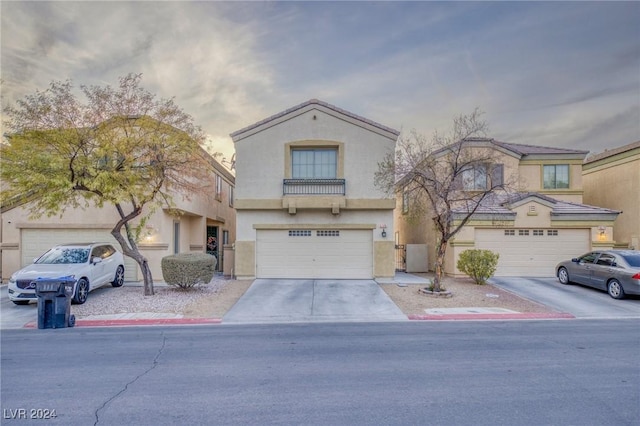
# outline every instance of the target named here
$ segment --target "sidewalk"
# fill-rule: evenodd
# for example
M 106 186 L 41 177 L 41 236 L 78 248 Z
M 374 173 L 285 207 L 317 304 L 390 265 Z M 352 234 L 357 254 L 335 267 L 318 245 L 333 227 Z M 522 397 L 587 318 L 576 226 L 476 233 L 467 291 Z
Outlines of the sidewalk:
M 316 317 L 308 313 L 308 302 L 313 299 L 313 295 L 307 287 L 305 295 L 300 297 L 301 305 L 290 306 L 296 298 L 287 298 L 285 293 L 269 292 L 258 298 L 261 302 L 243 313 L 240 301 L 246 296 L 245 303 L 256 290 L 256 280 L 250 288 L 229 313 L 220 318 L 186 318 L 181 314 L 145 312 L 99 315 L 93 315 L 77 319 L 74 327 L 98 327 L 206 325 L 288 322 L 329 321 L 341 322 L 346 321 L 384 321 L 385 318 L 377 319 L 366 310 L 362 302 L 350 303 L 356 298 L 351 285 L 341 288 L 339 280 L 330 282 L 330 290 L 335 293 L 330 294 L 315 285 L 310 287 L 323 294 L 326 304 L 319 304 L 320 299 L 315 301 Z M 386 312 L 387 320 L 422 321 L 463 321 L 569 319 L 575 317 L 569 314 L 553 312 L 536 313 L 515 311 L 506 309 L 475 307 L 427 309 L 424 314 L 415 314 L 405 315 L 400 312 Z M 428 284 L 430 280 L 415 275 L 399 272 L 393 278 L 376 280 L 377 284 L 405 286 Z M 270 298 L 274 294 L 285 294 L 283 304 L 287 309 L 269 314 L 255 308 L 264 305 L 265 296 Z M 37 328 L 37 320 L 31 320 L 21 325 L 13 324 L 5 327 L 5 320 L 2 328 Z M 6 285 L 0 288 L 3 293 L 3 304 L 6 300 Z M 319 311 L 331 312 L 324 320 Z M 12 307 L 6 310 L 4 305 L 2 311 L 3 318 Z M 127 283 L 128 286 L 142 286 L 142 283 Z M 158 282 L 154 286 L 163 287 L 166 283 Z M 255 312 L 245 318 L 246 312 Z M 344 312 L 337 312 L 341 309 L 348 309 Z M 316 284 L 322 280 L 315 280 Z

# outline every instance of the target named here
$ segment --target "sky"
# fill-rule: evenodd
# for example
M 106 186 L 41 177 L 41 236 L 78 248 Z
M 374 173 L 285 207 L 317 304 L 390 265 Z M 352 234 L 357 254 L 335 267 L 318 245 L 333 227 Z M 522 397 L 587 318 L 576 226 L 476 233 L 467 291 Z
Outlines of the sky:
M 505 142 L 577 149 L 596 153 L 640 140 L 640 2 L 361 2 L 224 2 L 208 1 L 14 2 L 0 1 L 1 36 L 0 63 L 2 106 L 11 105 L 24 96 L 46 88 L 51 81 L 73 80 L 74 85 L 117 85 L 119 76 L 142 72 L 142 86 L 162 98 L 173 98 L 209 136 L 213 148 L 229 160 L 233 153 L 232 132 L 311 99 L 319 99 L 407 134 L 413 129 L 428 136 L 450 130 L 454 117 L 480 108 L 489 127 L 489 136 Z

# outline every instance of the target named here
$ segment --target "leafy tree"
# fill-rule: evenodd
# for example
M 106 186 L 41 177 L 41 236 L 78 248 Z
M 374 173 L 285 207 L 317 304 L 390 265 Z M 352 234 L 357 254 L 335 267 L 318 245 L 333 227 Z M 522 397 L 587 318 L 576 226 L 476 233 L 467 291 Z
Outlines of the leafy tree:
M 110 232 L 120 244 L 124 254 L 134 259 L 140 267 L 144 281 L 144 295 L 154 295 L 153 278 L 146 258 L 140 253 L 137 242 L 147 218 L 158 207 L 175 208 L 173 196 L 187 197 L 205 189 L 210 182 L 211 158 L 200 146 L 204 139 L 202 130 L 193 123 L 193 119 L 170 99 L 160 99 L 140 86 L 141 74 L 130 74 L 120 78 L 118 87 L 80 86 L 83 102 L 78 98 L 70 81 L 51 83 L 48 89 L 28 96 L 5 108 L 6 134 L 1 148 L 0 175 L 4 183 L 3 198 L 26 197 L 32 218 L 48 215 L 63 214 L 66 208 L 113 205 L 120 218 Z
M 446 250 L 449 242 L 468 222 L 484 201 L 497 191 L 508 188 L 502 173 L 501 165 L 495 163 L 494 150 L 487 146 L 491 139 L 482 138 L 487 132 L 487 124 L 481 117 L 482 113 L 477 109 L 472 113 L 454 118 L 452 130 L 446 134 L 435 133 L 431 140 L 414 131 L 399 138 L 395 152 L 390 152 L 378 166 L 376 177 L 376 185 L 390 193 L 402 192 L 411 205 L 410 215 L 417 219 L 432 218 L 437 235 L 435 264 L 434 291 L 440 291 Z

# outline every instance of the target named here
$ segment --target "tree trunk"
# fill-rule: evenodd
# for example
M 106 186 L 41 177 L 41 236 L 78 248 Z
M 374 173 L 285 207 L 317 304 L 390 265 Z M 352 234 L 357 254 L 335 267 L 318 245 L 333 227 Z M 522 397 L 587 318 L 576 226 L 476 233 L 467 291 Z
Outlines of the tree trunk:
M 139 264 L 143 276 L 144 282 L 144 296 L 152 296 L 155 294 L 154 291 L 153 280 L 151 271 L 146 258 L 143 258 L 143 262 Z
M 146 258 L 140 253 L 136 243 L 128 226 L 128 220 L 122 220 L 112 229 L 111 233 L 115 239 L 119 242 L 124 255 L 134 259 L 139 266 L 142 273 L 144 284 L 144 296 L 150 296 L 154 295 L 154 290 L 152 274 Z M 121 233 L 121 229 L 124 224 L 127 233 L 129 245 Z
M 444 273 L 443 268 L 448 240 L 440 240 L 436 252 L 435 273 L 433 287 L 433 292 L 441 292 L 441 282 L 443 274 Z

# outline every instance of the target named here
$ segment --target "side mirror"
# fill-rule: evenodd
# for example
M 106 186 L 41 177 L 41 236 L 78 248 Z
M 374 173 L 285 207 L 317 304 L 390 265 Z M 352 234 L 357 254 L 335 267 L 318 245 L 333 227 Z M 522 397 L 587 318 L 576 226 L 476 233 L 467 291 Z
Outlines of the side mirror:
M 572 258 L 571 261 L 575 263 L 579 263 L 580 262 L 578 258 Z
M 102 258 L 98 257 L 93 257 L 92 260 L 92 264 L 97 264 L 102 262 Z
M 613 261 L 610 266 L 612 267 L 616 267 L 618 266 L 616 262 L 614 261 Z

